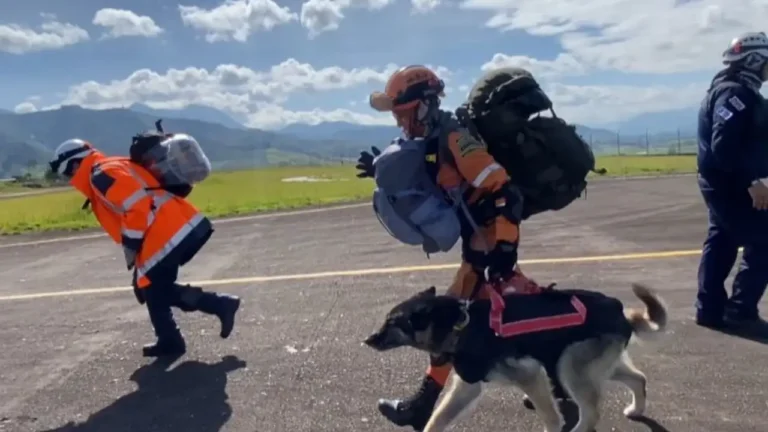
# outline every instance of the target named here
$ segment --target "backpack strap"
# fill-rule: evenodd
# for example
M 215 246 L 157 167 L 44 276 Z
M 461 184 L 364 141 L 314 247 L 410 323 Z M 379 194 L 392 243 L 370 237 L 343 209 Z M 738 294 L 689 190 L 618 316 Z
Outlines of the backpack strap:
M 487 145 L 478 131 L 476 126 L 472 120 L 473 116 L 473 110 L 472 106 L 468 103 L 464 103 L 458 107 L 455 111 L 456 116 L 458 121 L 460 125 L 465 127 L 470 134 L 476 139 L 487 146 Z
M 463 129 L 453 118 L 449 121 L 444 123 L 439 133 L 438 138 L 439 142 L 438 147 L 438 163 L 444 162 L 449 164 L 455 169 L 457 169 L 457 164 L 453 154 L 450 149 L 448 142 L 448 135 L 453 132 L 467 133 L 472 134 L 470 130 L 466 128 Z M 468 206 L 464 197 L 465 192 L 472 187 L 462 180 L 462 184 L 458 190 L 448 192 L 454 202 L 459 207 L 474 233 L 480 234 L 480 229 Z M 491 248 L 481 236 L 481 241 L 484 249 L 483 254 L 486 255 L 490 253 Z

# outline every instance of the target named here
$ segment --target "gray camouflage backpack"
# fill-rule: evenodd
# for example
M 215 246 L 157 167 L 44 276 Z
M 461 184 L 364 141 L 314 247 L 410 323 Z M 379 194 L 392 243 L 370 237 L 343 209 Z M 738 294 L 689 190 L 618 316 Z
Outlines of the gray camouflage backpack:
M 449 192 L 447 196 L 426 171 L 426 147 L 423 142 L 410 140 L 399 139 L 394 141 L 378 156 L 374 159 L 376 188 L 373 194 L 373 207 L 379 221 L 392 236 L 403 243 L 411 245 L 420 245 L 427 254 L 450 251 L 460 238 L 461 226 L 457 211 L 461 198 L 461 190 Z

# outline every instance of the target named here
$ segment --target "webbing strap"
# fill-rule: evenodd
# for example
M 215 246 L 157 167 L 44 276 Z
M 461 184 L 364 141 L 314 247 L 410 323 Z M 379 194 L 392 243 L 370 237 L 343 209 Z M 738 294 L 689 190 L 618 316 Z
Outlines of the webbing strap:
M 576 296 L 572 296 L 571 303 L 575 310 L 573 313 L 527 319 L 505 323 L 503 321 L 503 315 L 506 304 L 502 294 L 514 293 L 518 295 L 535 295 L 541 293 L 541 288 L 534 284 L 520 284 L 516 286 L 514 281 L 502 290 L 493 285 L 487 283 L 485 287 L 489 294 L 491 305 L 489 316 L 489 324 L 497 336 L 507 338 L 529 333 L 582 325 L 586 320 L 587 308 Z

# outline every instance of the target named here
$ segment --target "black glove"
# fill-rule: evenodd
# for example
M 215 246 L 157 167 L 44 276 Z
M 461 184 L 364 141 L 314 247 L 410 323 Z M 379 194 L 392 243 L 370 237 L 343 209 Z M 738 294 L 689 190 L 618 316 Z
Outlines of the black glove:
M 138 251 L 132 249 L 127 247 L 123 246 L 123 249 L 126 266 L 128 270 L 133 270 L 135 265 L 136 258 L 138 254 Z
M 133 274 L 132 285 L 134 294 L 139 304 L 143 305 L 146 301 L 143 290 L 138 289 L 137 274 L 135 270 L 134 270 Z
M 371 149 L 372 153 L 365 151 L 360 151 L 360 156 L 357 161 L 356 169 L 362 171 L 356 175 L 359 178 L 371 177 L 372 178 L 374 177 L 375 171 L 373 163 L 374 158 L 382 153 L 380 151 L 377 147 L 373 146 Z
M 517 262 L 518 256 L 517 245 L 502 241 L 500 241 L 488 256 L 488 265 L 485 276 L 488 282 L 494 283 L 508 280 L 514 273 L 515 266 Z

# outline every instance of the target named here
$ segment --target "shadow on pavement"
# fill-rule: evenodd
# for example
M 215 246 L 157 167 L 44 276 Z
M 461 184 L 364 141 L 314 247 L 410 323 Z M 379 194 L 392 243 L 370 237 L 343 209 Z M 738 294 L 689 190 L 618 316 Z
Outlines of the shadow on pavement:
M 78 424 L 71 422 L 58 428 L 40 432 L 161 432 L 180 431 L 189 432 L 219 432 L 230 418 L 232 410 L 227 401 L 226 385 L 228 373 L 246 366 L 246 362 L 234 356 L 227 356 L 217 363 L 208 364 L 197 361 L 186 361 L 169 371 L 165 371 L 174 360 L 159 360 L 139 368 L 131 375 L 130 380 L 136 382 L 138 386 L 137 390 L 120 398 L 105 408 L 91 415 L 85 422 Z
M 720 330 L 725 334 L 765 345 L 768 344 L 768 323 L 762 321 L 736 328 L 729 328 Z
M 644 425 L 648 427 L 649 432 L 672 432 L 664 426 L 659 423 L 655 420 L 644 416 L 639 417 L 631 419 L 636 422 Z
M 569 401 L 560 401 L 560 409 L 566 423 L 562 430 L 566 431 L 569 430 L 577 424 L 579 419 L 579 411 L 576 404 L 569 400 Z M 654 419 L 644 416 L 630 418 L 633 422 L 642 424 L 648 427 L 648 432 L 672 432 Z M 597 432 L 593 430 L 592 432 Z
M 768 345 L 768 322 L 760 319 L 759 321 L 742 324 L 727 324 L 724 326 L 715 327 L 702 325 L 701 327 L 730 336 L 746 340 L 765 345 Z

